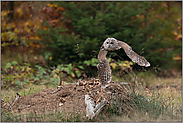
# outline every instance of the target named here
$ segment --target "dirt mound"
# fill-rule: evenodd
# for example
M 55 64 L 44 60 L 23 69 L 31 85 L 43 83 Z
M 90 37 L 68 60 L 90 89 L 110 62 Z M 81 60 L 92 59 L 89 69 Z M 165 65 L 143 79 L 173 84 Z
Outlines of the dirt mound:
M 116 95 L 121 98 L 118 99 L 129 101 L 129 97 L 125 90 L 126 86 L 121 86 L 117 83 L 112 82 L 106 89 L 102 90 L 99 84 L 99 80 L 97 79 L 92 79 L 89 81 L 84 81 L 80 80 L 75 84 L 66 84 L 62 85 L 59 89 L 43 89 L 43 90 L 30 95 L 25 96 L 21 96 L 17 95 L 17 98 L 11 102 L 7 103 L 6 103 L 1 100 L 1 106 L 4 112 L 5 111 L 10 110 L 16 113 L 48 113 L 51 111 L 70 112 L 75 114 L 80 113 L 84 115 L 86 114 L 85 97 L 86 94 L 90 96 L 95 103 L 96 104 L 100 103 L 104 98 L 108 100 L 108 103 L 110 103 L 110 100 L 113 98 L 115 102 Z M 124 82 L 123 85 L 125 85 Z M 126 104 L 128 103 L 123 103 Z

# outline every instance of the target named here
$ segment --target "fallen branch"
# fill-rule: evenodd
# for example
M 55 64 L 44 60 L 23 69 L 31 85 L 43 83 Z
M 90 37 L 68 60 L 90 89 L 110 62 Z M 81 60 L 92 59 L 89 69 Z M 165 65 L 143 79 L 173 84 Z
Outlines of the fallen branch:
M 63 87 L 59 86 L 56 88 L 58 89 L 52 92 L 49 93 L 52 94 L 53 94 L 61 90 L 61 88 Z
M 95 115 L 95 116 L 98 115 L 98 114 L 103 107 L 105 106 L 106 100 L 105 99 L 103 100 L 98 104 L 96 106 L 95 111 L 94 109 Z
M 86 109 L 86 117 L 89 119 L 93 119 L 97 114 L 98 116 L 98 114 L 105 105 L 106 100 L 105 99 L 100 102 L 99 104 L 95 105 L 94 101 L 92 101 L 90 97 L 88 96 L 90 95 L 85 95 L 85 99 Z
M 11 106 L 7 101 L 7 103 L 3 100 L 1 98 L 1 108 L 3 108 L 7 105 L 10 109 L 12 111 L 13 111 Z M 5 112 L 3 110 L 0 111 Z

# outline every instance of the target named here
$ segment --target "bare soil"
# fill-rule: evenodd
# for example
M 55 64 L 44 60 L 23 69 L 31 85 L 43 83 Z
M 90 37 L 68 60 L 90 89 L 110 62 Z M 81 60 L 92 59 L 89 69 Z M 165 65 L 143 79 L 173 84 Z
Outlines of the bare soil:
M 80 113 L 84 115 L 86 114 L 85 97 L 86 94 L 90 95 L 90 96 L 96 104 L 100 103 L 104 98 L 108 100 L 108 102 L 111 98 L 115 97 L 115 94 L 122 97 L 124 97 L 120 99 L 124 100 L 130 97 L 126 94 L 126 92 L 123 87 L 116 83 L 111 83 L 109 87 L 108 87 L 104 90 L 102 90 L 99 84 L 99 80 L 97 79 L 92 79 L 89 81 L 84 81 L 80 80 L 75 84 L 65 84 L 60 87 L 60 91 L 52 94 L 51 93 L 58 89 L 43 89 L 43 90 L 30 95 L 24 96 L 16 96 L 19 97 L 17 101 L 13 100 L 13 101 L 8 103 L 4 102 L 1 99 L 1 108 L 5 111 L 9 110 L 15 113 L 38 113 L 36 114 L 43 113 L 47 113 L 55 111 L 64 112 L 69 113 L 76 114 Z

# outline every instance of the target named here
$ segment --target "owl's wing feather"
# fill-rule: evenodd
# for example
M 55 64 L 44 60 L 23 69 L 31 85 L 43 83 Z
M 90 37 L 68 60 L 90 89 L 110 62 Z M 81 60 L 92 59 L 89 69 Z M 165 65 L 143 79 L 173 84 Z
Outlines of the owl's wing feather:
M 150 66 L 150 63 L 143 57 L 134 52 L 130 46 L 126 43 L 121 41 L 118 41 L 119 46 L 124 49 L 124 50 L 127 55 L 132 61 L 137 63 L 138 65 L 148 67 Z

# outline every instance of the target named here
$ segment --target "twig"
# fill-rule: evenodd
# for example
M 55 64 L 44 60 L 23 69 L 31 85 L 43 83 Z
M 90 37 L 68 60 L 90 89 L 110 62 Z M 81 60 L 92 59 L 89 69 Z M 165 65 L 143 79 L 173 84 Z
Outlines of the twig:
M 53 94 L 61 90 L 62 86 L 61 87 L 62 83 L 62 75 L 60 75 L 60 82 L 58 87 L 56 88 L 58 89 L 50 93 L 51 94 Z
M 60 81 L 59 85 L 60 87 L 63 83 L 62 82 L 62 75 L 60 75 Z
M 7 103 L 10 108 L 12 112 L 13 110 L 10 104 L 7 102 Z
M 85 99 L 86 109 L 86 117 L 88 117 L 88 119 L 93 119 L 97 114 L 98 116 L 98 114 L 105 105 L 105 101 L 106 102 L 108 101 L 105 99 L 103 100 L 98 104 L 96 106 L 93 100 L 92 101 L 89 95 L 85 95 Z
M 3 108 L 6 104 L 7 106 L 7 104 L 2 98 L 1 100 L 1 104 Z M 4 104 L 3 105 L 3 103 L 4 103 Z
M 89 2 L 86 2 L 88 6 L 96 12 L 99 12 L 89 4 L 87 3 Z
M 98 115 L 98 114 L 100 111 L 105 105 L 106 100 L 105 99 L 103 100 L 98 104 L 97 103 L 95 110 L 94 108 L 95 116 Z
M 103 1 L 101 4 L 101 13 L 103 13 L 104 7 Z
M 7 103 L 3 100 L 1 98 L 1 104 L 4 103 L 1 108 L 5 107 L 7 104 L 10 108 L 12 112 L 13 111 L 11 106 L 7 101 Z M 1 109 L 1 111 L 2 111 L 2 110 Z
M 29 106 L 26 106 L 18 108 L 20 110 L 31 107 L 31 105 L 27 105 Z
M 16 92 L 17 96 L 14 101 L 12 105 L 13 107 L 14 105 L 18 100 L 21 96 L 17 93 Z
M 109 7 L 107 7 L 108 8 L 104 11 L 104 15 L 109 9 Z M 113 4 L 113 2 L 109 3 L 112 4 Z
M 58 89 L 52 92 L 49 93 L 52 94 L 53 94 L 61 90 L 62 87 L 60 86 L 57 87 Z
M 29 88 L 29 91 L 28 96 L 30 94 L 31 88 Z

